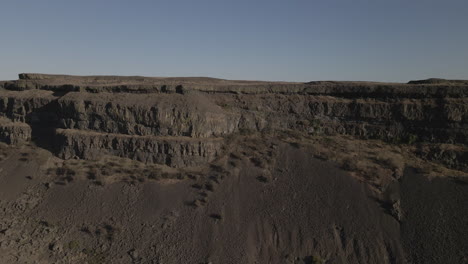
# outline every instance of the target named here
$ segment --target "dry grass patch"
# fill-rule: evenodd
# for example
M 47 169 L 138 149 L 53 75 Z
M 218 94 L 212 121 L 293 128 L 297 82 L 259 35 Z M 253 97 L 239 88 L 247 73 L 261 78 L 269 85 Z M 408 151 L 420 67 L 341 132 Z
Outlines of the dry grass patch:
M 284 136 L 283 140 L 290 143 L 295 143 L 307 147 L 316 158 L 334 161 L 342 168 L 348 171 L 356 178 L 370 185 L 375 191 L 380 192 L 385 189 L 392 182 L 402 177 L 405 167 L 411 167 L 415 168 L 429 177 L 464 177 L 468 175 L 465 172 L 445 167 L 442 163 L 437 163 L 422 159 L 415 154 L 416 146 L 407 144 L 396 145 L 377 140 L 363 140 L 348 136 L 302 136 L 298 133 L 292 133 Z
M 131 184 L 135 184 L 153 180 L 185 180 L 190 174 L 193 178 L 198 173 L 196 168 L 177 169 L 157 164 L 147 164 L 134 160 L 112 156 L 104 156 L 98 160 L 65 160 L 52 166 L 47 169 L 48 174 L 57 177 L 57 183 L 64 185 L 75 180 L 88 180 L 99 186 L 116 182 L 126 182 Z

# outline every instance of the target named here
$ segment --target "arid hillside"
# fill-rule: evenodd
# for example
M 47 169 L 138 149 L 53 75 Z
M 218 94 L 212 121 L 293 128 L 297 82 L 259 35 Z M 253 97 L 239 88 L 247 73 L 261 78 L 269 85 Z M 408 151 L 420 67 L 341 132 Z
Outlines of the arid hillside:
M 396 83 L 319 81 L 304 83 L 248 81 L 235 81 L 201 77 L 184 78 L 50 75 L 24 73 L 18 80 L 0 82 L 0 226 L 0 263 L 468 263 L 468 81 L 433 79 Z

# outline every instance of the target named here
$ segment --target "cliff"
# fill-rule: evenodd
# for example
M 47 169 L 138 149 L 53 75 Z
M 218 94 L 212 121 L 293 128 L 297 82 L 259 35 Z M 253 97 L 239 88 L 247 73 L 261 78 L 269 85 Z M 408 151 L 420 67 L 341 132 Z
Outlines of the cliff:
M 277 131 L 297 131 L 311 135 L 350 135 L 365 139 L 379 139 L 395 143 L 468 144 L 468 81 L 432 79 L 407 83 L 343 82 L 326 81 L 302 83 L 247 81 L 234 81 L 210 78 L 166 78 L 103 76 L 80 76 L 29 74 L 19 74 L 19 80 L 0 82 L 0 115 L 6 120 L 0 124 L 1 140 L 13 144 L 30 139 L 51 150 L 61 158 L 92 158 L 101 151 L 123 157 L 128 157 L 142 161 L 160 163 L 176 167 L 192 165 L 213 160 L 222 150 L 222 138 L 241 133 L 269 133 Z M 455 161 L 466 154 L 463 147 L 461 151 L 455 153 Z M 422 151 L 422 157 L 435 157 Z

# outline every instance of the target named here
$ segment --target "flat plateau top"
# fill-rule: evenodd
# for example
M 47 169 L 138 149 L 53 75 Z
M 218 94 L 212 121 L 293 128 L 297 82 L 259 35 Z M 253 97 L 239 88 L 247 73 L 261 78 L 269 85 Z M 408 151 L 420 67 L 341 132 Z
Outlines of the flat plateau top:
M 230 80 L 206 77 L 154 77 L 132 76 L 114 76 L 110 75 L 98 76 L 87 76 L 65 75 L 26 73 L 22 73 L 18 75 L 20 80 L 27 80 L 45 84 L 59 84 L 94 85 L 117 85 L 140 84 L 156 84 L 171 83 L 190 84 L 211 85 L 215 84 L 220 85 L 237 85 L 241 86 L 248 85 L 269 85 L 273 84 L 292 85 L 304 84 L 311 85 L 336 85 L 340 84 L 357 85 L 404 85 L 405 83 L 372 82 L 362 81 L 313 81 L 304 83 L 302 82 L 284 82 L 237 80 Z M 431 79 L 410 81 L 406 84 L 443 85 L 468 85 L 468 80 L 451 80 L 432 78 Z
M 0 82 L 0 88 L 19 91 L 39 89 L 66 92 L 75 91 L 125 93 L 184 93 L 192 90 L 215 93 L 266 94 L 264 93 L 334 95 L 373 97 L 397 97 L 402 95 L 406 97 L 468 97 L 468 80 L 458 80 L 432 79 L 412 81 L 405 83 L 398 83 L 343 81 L 282 82 L 229 80 L 205 77 L 153 77 L 131 76 L 83 76 L 21 73 L 18 80 Z

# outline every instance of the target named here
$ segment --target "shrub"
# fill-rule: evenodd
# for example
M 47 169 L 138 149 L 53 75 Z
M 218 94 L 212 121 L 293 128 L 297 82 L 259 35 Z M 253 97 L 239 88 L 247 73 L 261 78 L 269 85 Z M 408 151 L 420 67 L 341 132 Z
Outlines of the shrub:
M 418 141 L 418 136 L 414 134 L 409 133 L 407 136 L 407 144 L 413 144 Z

